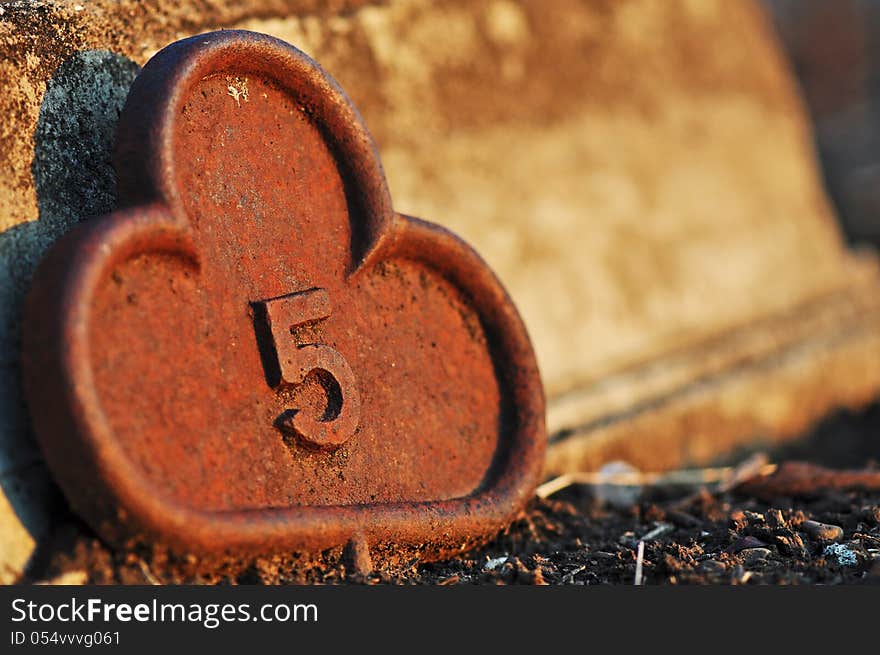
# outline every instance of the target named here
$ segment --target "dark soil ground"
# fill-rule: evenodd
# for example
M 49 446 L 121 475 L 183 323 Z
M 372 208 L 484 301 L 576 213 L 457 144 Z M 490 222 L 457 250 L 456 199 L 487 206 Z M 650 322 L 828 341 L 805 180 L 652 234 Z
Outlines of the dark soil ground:
M 208 573 L 195 561 L 175 562 L 154 553 L 120 553 L 109 550 L 74 518 L 59 526 L 53 545 L 33 564 L 25 582 L 52 579 L 66 572 L 85 570 L 89 583 L 207 583 L 510 584 L 634 584 L 639 540 L 644 541 L 643 584 L 880 584 L 880 490 L 817 491 L 809 496 L 772 498 L 769 502 L 733 492 L 720 494 L 693 488 L 647 488 L 635 503 L 620 508 L 601 503 L 584 487 L 571 487 L 546 500 L 536 499 L 509 528 L 487 545 L 455 559 L 428 564 L 402 559 L 390 564 L 376 560 L 376 571 L 368 575 L 351 571 L 342 552 L 327 553 L 318 563 L 283 557 L 251 563 L 245 567 L 216 567 Z M 819 425 L 810 436 L 768 452 L 771 461 L 803 460 L 838 468 L 876 468 L 880 459 L 880 405 L 857 414 L 840 414 Z M 746 454 L 740 453 L 730 461 L 740 461 Z

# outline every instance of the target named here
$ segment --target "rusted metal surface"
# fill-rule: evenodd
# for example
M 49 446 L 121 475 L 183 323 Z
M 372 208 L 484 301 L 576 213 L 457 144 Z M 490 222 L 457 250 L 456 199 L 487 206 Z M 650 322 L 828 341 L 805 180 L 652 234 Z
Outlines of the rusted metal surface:
M 117 155 L 120 210 L 81 225 L 52 249 L 39 268 L 27 304 L 23 353 L 28 404 L 44 455 L 71 503 L 103 536 L 117 543 L 143 540 L 188 552 L 253 552 L 321 549 L 352 541 L 412 544 L 430 555 L 495 532 L 525 503 L 538 479 L 544 448 L 543 394 L 532 349 L 519 315 L 497 279 L 472 249 L 444 229 L 394 212 L 374 146 L 356 111 L 341 90 L 311 59 L 281 41 L 253 33 L 229 31 L 185 39 L 161 51 L 146 65 L 132 88 L 120 121 Z

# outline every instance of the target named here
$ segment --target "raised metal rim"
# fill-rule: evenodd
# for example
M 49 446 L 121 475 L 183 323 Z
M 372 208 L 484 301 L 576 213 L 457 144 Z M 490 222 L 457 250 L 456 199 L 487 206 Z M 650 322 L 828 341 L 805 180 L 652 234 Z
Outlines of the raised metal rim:
M 53 249 L 38 271 L 27 306 L 26 323 L 33 328 L 24 340 L 25 381 L 31 411 L 47 461 L 71 500 L 83 497 L 83 485 L 92 485 L 80 510 L 86 517 L 104 516 L 96 528 L 114 541 L 137 533 L 186 552 L 313 550 L 339 545 L 356 536 L 370 542 L 451 545 L 496 532 L 528 501 L 540 474 L 545 444 L 543 393 L 532 348 L 523 323 L 499 281 L 474 251 L 443 228 L 394 213 L 378 157 L 362 120 L 338 85 L 304 54 L 279 40 L 249 32 L 227 31 L 189 38 L 169 46 L 147 64 L 131 91 L 122 119 L 119 149 L 122 210 L 79 226 Z M 501 435 L 503 441 L 484 488 L 463 498 L 434 502 L 408 502 L 370 506 L 301 507 L 217 512 L 196 510 L 163 497 L 128 458 L 106 421 L 92 374 L 88 328 L 95 289 L 119 259 L 155 250 L 174 251 L 198 265 L 174 183 L 174 122 L 186 92 L 197 81 L 220 71 L 248 72 L 270 77 L 298 96 L 332 140 L 336 155 L 350 165 L 345 178 L 359 200 L 367 245 L 352 275 L 389 256 L 413 259 L 431 266 L 467 294 L 485 328 L 499 381 L 509 404 L 510 433 Z M 70 456 L 82 459 L 82 466 L 69 467 Z M 60 403 L 53 418 L 43 409 Z

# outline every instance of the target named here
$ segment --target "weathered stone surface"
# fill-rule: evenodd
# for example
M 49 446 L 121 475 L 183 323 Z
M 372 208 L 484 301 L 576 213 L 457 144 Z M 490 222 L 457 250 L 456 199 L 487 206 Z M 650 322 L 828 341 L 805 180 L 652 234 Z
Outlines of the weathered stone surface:
M 170 40 L 225 26 L 272 33 L 302 48 L 333 74 L 361 110 L 377 141 L 397 208 L 448 225 L 474 245 L 507 284 L 533 335 L 551 403 L 550 421 L 560 436 L 551 450 L 548 472 L 624 458 L 645 469 L 672 466 L 684 460 L 699 461 L 757 434 L 790 435 L 835 405 L 864 402 L 880 387 L 880 337 L 867 318 L 876 316 L 877 276 L 872 256 L 857 260 L 845 249 L 816 173 L 810 135 L 797 95 L 763 17 L 752 4 L 709 0 L 670 2 L 552 0 L 338 2 L 299 0 L 134 2 L 62 0 L 0 4 L 1 156 L 6 173 L 0 182 L 0 483 L 13 509 L 0 512 L 6 581 L 23 567 L 28 551 L 14 532 L 23 526 L 37 541 L 48 523 L 42 494 L 15 496 L 10 478 L 40 464 L 24 420 L 17 380 L 18 309 L 36 259 L 69 225 L 114 206 L 113 173 L 107 162 L 115 117 L 136 68 Z
M 822 296 L 766 318 L 701 341 L 642 365 L 625 369 L 574 392 L 553 398 L 547 424 L 552 436 L 544 471 L 549 475 L 574 470 L 593 470 L 604 462 L 617 459 L 627 461 L 644 470 L 673 468 L 683 463 L 704 464 L 723 453 L 757 440 L 769 443 L 804 433 L 814 422 L 836 407 L 859 407 L 875 398 L 880 380 L 880 306 L 877 295 L 880 276 L 872 256 L 855 265 L 848 288 Z

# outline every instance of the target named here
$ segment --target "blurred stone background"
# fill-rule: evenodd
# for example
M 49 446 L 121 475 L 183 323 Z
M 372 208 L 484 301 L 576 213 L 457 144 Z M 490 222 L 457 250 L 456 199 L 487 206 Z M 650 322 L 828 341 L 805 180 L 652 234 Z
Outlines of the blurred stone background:
M 827 189 L 849 238 L 853 241 L 880 242 L 880 3 L 876 0 L 763 0 L 772 16 L 781 41 L 789 56 L 815 127 L 815 135 Z

